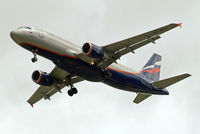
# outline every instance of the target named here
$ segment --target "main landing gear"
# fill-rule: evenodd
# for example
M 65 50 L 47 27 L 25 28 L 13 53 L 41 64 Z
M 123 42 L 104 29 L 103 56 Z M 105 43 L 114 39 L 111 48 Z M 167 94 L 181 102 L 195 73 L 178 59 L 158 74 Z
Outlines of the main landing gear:
M 71 76 L 69 76 L 68 79 L 70 87 L 70 90 L 68 90 L 68 94 L 69 96 L 73 96 L 73 95 L 78 93 L 78 91 L 73 85 L 71 82 Z
M 37 61 L 38 60 L 37 57 L 36 52 L 37 54 L 37 50 L 32 50 L 32 52 L 34 56 L 31 60 L 33 63 Z
M 74 87 L 72 87 L 69 91 L 68 89 L 68 94 L 69 96 L 73 96 L 73 95 L 78 93 L 78 90 Z

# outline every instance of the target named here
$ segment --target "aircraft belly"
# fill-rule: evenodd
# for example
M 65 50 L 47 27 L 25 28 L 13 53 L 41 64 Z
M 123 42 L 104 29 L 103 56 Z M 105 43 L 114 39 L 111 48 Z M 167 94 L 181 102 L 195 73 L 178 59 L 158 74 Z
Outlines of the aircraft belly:
M 103 80 L 103 76 L 101 70 L 97 68 L 95 68 L 84 62 L 78 59 L 63 58 L 65 59 L 61 59 L 60 63 L 56 62 L 55 64 L 59 67 L 74 75 L 78 76 L 86 80 L 94 82 L 98 82 Z
M 132 75 L 119 72 L 111 70 L 108 71 L 112 74 L 110 78 L 105 79 L 104 83 L 119 89 L 130 91 L 134 91 L 134 92 L 138 90 L 138 89 L 142 89 L 143 85 L 139 83 L 141 83 L 141 82 L 138 76 L 136 76 Z
M 142 78 L 138 75 L 130 74 L 123 73 L 111 70 L 109 70 L 111 74 L 112 74 L 110 78 L 106 78 L 103 83 L 104 83 L 111 86 L 122 90 L 134 92 L 143 93 L 153 93 L 153 89 L 152 89 L 147 85 L 146 85 L 142 82 Z

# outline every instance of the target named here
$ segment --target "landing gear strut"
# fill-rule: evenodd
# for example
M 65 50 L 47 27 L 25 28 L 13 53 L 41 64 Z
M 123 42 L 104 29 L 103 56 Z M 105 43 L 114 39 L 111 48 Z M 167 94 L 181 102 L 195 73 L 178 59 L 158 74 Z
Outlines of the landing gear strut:
M 38 59 L 37 60 L 37 55 L 36 54 L 37 50 L 35 51 L 34 49 L 32 52 L 34 56 L 31 60 L 33 63 L 37 61 Z
M 78 93 L 78 91 L 73 85 L 71 82 L 71 76 L 69 76 L 68 79 L 70 87 L 70 90 L 68 90 L 68 94 L 69 96 L 73 96 L 73 95 Z

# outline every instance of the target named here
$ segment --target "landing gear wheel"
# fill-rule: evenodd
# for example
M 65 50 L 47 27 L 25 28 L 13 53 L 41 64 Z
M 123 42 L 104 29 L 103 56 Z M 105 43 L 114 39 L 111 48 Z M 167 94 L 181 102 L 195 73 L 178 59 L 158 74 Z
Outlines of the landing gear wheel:
M 37 48 L 36 50 L 32 50 L 32 52 L 34 56 L 31 60 L 33 63 L 37 61 L 37 57 L 36 53 L 38 52 Z
M 70 90 L 68 90 L 68 94 L 69 96 L 73 96 L 73 92 L 70 88 Z
M 73 76 L 68 76 L 67 75 L 66 80 L 68 80 L 68 81 L 67 85 L 69 82 L 70 88 L 70 90 L 68 90 L 68 94 L 69 96 L 73 96 L 73 95 L 78 93 L 78 91 L 73 85 L 73 83 L 71 83 L 71 77 Z
M 37 61 L 37 58 L 32 58 L 31 60 L 33 63 Z
M 75 88 L 70 89 L 72 90 L 73 94 L 77 94 L 78 92 L 79 91 Z

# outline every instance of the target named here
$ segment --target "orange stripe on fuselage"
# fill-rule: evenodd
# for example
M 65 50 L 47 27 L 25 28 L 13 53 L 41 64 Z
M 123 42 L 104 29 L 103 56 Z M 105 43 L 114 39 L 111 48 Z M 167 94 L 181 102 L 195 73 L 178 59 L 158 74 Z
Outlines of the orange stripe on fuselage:
M 115 69 L 108 67 L 106 68 L 108 69 L 119 72 L 129 74 L 140 74 L 144 72 L 148 72 L 153 74 L 157 72 L 160 72 L 160 68 L 155 68 L 152 70 L 145 70 L 141 71 L 138 73 L 129 72 L 116 69 Z
M 74 56 L 61 54 L 57 52 L 55 52 L 51 50 L 41 47 L 39 47 L 39 46 L 28 43 L 23 42 L 19 44 L 21 45 L 25 45 L 23 44 L 27 45 L 39 48 L 40 49 L 47 51 L 51 53 L 56 54 L 61 56 L 68 57 L 76 59 L 81 59 L 79 58 Z
M 148 72 L 153 74 L 157 72 L 160 72 L 160 68 L 153 68 L 153 70 L 144 70 L 140 72 Z

